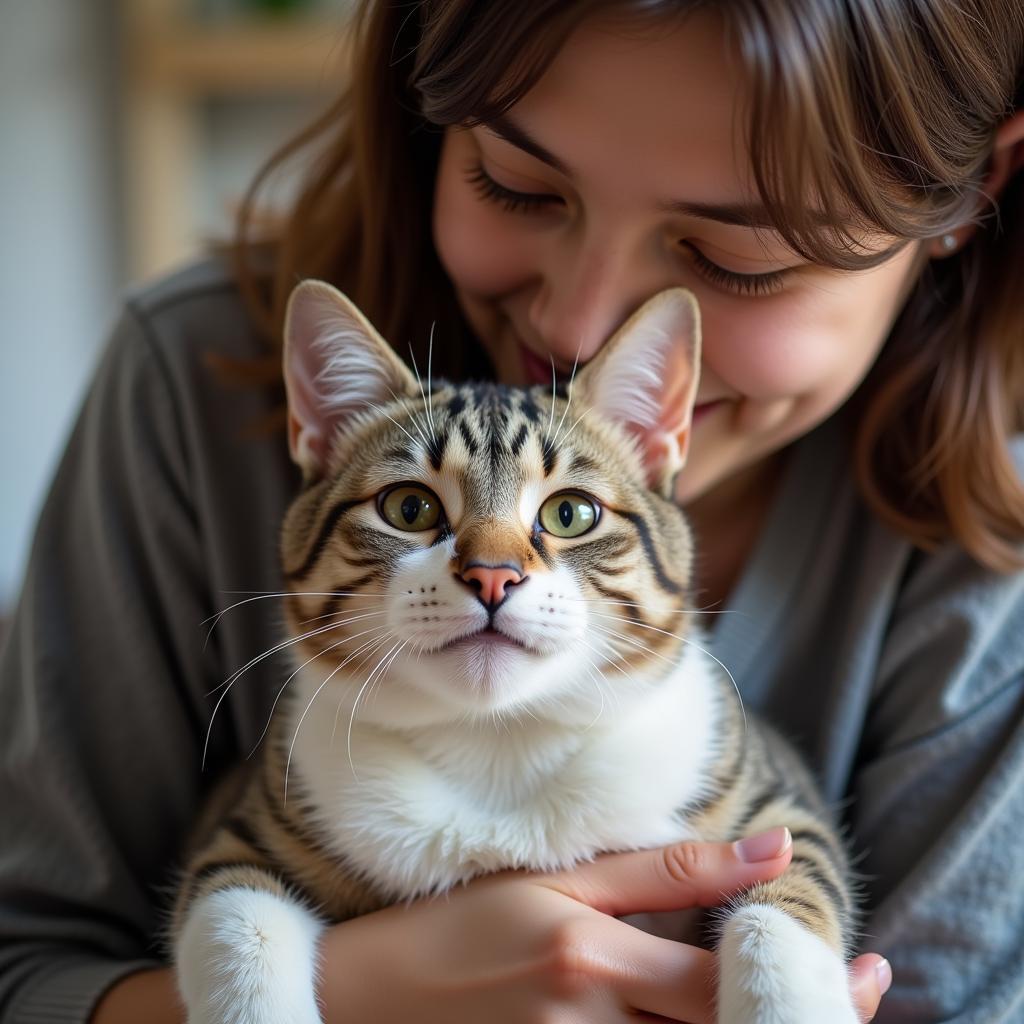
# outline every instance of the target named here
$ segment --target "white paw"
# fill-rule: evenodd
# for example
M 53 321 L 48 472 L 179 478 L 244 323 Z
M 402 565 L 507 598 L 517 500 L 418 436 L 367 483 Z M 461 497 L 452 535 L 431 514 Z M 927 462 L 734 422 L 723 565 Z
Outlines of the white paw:
M 272 894 L 244 888 L 232 888 L 198 899 L 190 910 L 175 949 L 179 988 L 188 1012 L 188 1024 L 322 1024 L 314 997 L 317 944 L 322 925 L 307 909 Z
M 859 1019 L 850 996 L 847 968 L 841 958 L 820 939 L 784 912 L 770 906 L 756 905 L 743 908 L 730 917 L 723 931 L 719 952 L 718 1024 L 858 1024 Z

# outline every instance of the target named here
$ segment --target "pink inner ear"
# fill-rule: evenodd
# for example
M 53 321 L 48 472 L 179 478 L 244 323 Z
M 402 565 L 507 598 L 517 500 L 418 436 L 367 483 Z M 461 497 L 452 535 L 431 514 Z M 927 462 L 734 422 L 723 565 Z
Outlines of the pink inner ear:
M 291 456 L 306 472 L 320 472 L 324 469 L 325 442 L 331 427 L 325 396 L 319 393 L 316 379 L 322 368 L 323 351 L 318 351 L 317 343 L 330 319 L 332 309 L 329 296 L 306 285 L 300 285 L 292 295 L 286 319 L 284 357 L 284 378 L 289 409 L 289 444 Z
M 416 380 L 355 306 L 343 294 L 324 282 L 306 281 L 293 290 L 286 315 L 284 357 L 284 374 L 290 414 L 296 424 L 290 429 L 292 456 L 307 473 L 321 473 L 336 434 L 353 415 L 394 400 L 396 395 L 416 393 Z
M 666 476 L 674 476 L 685 460 L 699 373 L 699 315 L 694 298 L 683 289 L 674 289 L 651 298 L 626 323 L 584 372 L 583 389 L 594 411 L 623 425 L 640 443 L 650 485 L 661 491 Z

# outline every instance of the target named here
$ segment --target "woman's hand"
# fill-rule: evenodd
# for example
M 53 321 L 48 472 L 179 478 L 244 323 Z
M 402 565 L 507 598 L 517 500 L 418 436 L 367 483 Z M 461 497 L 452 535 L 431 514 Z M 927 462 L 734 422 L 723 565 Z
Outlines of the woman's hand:
M 889 988 L 892 981 L 892 973 L 889 963 L 878 954 L 868 953 L 855 958 L 849 966 L 850 974 L 850 985 L 855 1004 L 863 1021 L 867 1022 L 873 1019 L 882 997 Z
M 567 872 L 542 875 L 510 872 L 484 878 L 439 898 L 391 908 L 335 926 L 325 934 L 319 995 L 326 1021 L 372 1020 L 381 1024 L 475 1024 L 483 1019 L 492 1024 L 567 1021 L 599 1024 L 661 1018 L 703 1024 L 713 1022 L 715 957 L 702 949 L 648 935 L 615 918 L 623 915 L 719 905 L 732 892 L 778 876 L 790 862 L 791 845 L 784 829 L 739 844 L 686 842 L 662 849 L 604 856 Z M 871 956 L 860 958 L 853 986 L 859 1007 L 868 1020 L 881 998 Z

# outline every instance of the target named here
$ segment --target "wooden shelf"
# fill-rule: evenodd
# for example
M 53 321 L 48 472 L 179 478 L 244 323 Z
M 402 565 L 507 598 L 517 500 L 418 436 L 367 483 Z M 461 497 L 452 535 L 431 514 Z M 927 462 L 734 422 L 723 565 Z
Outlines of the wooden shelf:
M 348 37 L 344 27 L 335 22 L 278 22 L 272 20 L 226 24 L 173 26 L 161 33 L 148 33 L 138 38 L 132 54 L 132 76 L 139 85 L 202 94 L 219 93 L 278 94 L 283 91 L 314 92 L 332 88 L 347 70 Z
M 197 21 L 190 0 L 120 0 L 123 41 L 122 75 L 124 84 L 125 220 L 128 228 L 127 249 L 133 278 L 157 274 L 197 254 L 201 230 L 193 204 L 204 150 L 200 129 L 205 102 L 218 98 L 255 99 L 289 97 L 330 98 L 337 93 L 349 70 L 350 40 L 344 13 L 332 18 L 316 16 Z

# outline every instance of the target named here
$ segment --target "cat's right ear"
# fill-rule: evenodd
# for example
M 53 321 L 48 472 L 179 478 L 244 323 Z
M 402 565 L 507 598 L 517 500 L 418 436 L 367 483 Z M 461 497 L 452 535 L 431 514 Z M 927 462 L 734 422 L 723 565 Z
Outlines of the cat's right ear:
M 700 371 L 701 336 L 699 307 L 695 295 L 683 288 L 671 288 L 652 297 L 637 310 L 580 372 L 569 392 L 573 399 L 578 392 L 585 408 L 606 419 L 619 423 L 636 441 L 644 461 L 649 488 L 667 497 L 672 497 L 675 477 L 686 461 Z
M 418 394 L 414 376 L 354 304 L 344 294 L 325 282 L 310 280 L 297 285 L 289 298 L 284 327 L 284 376 L 288 405 L 288 433 L 290 454 L 308 479 L 325 474 L 333 442 L 351 418 L 404 395 Z

